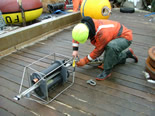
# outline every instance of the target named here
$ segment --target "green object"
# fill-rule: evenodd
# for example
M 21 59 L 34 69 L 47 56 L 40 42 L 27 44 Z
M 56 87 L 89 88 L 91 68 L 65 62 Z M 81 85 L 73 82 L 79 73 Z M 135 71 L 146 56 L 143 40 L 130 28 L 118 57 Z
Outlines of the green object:
M 89 35 L 89 31 L 88 27 L 84 24 L 82 23 L 77 24 L 73 29 L 72 32 L 72 38 L 76 41 L 83 44 L 84 43 L 86 42 Z
M 115 65 L 120 64 L 124 64 L 126 61 L 127 56 L 126 51 L 123 51 L 130 46 L 131 42 L 132 41 L 129 41 L 124 38 L 117 38 L 119 39 L 115 39 L 108 43 L 106 47 L 105 47 L 104 62 L 104 70 L 108 70 L 113 68 Z
M 155 12 L 155 0 L 153 0 L 151 4 L 151 12 Z

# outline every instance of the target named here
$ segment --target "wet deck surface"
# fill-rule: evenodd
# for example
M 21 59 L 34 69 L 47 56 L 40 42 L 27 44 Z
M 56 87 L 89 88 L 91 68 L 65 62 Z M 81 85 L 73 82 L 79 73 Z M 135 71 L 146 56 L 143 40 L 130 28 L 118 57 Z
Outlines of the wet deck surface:
M 74 85 L 62 94 L 52 102 L 47 105 L 42 105 L 38 103 L 24 99 L 18 101 L 14 101 L 13 98 L 18 92 L 21 79 L 24 67 L 25 66 L 42 57 L 52 52 L 54 53 L 58 53 L 69 56 L 71 57 L 72 51 L 72 40 L 71 33 L 72 27 L 65 29 L 57 34 L 52 36 L 48 39 L 37 43 L 32 46 L 22 49 L 17 52 L 0 59 L 0 116 L 33 116 L 37 115 L 44 116 L 85 116 L 89 115 L 94 116 L 115 116 L 119 115 L 124 116 L 155 116 L 155 86 L 147 82 L 142 72 L 145 70 L 145 61 L 148 56 L 147 52 L 149 48 L 155 45 L 155 23 L 150 22 L 148 18 L 144 18 L 145 13 L 122 14 L 118 11 L 114 11 L 110 19 L 118 21 L 133 30 L 133 43 L 131 46 L 135 52 L 139 59 L 139 63 L 133 63 L 133 60 L 128 60 L 126 64 L 117 66 L 113 69 L 112 76 L 104 81 L 97 82 L 97 86 L 91 86 L 85 83 L 90 79 L 95 79 L 96 75 L 100 73 L 101 70 L 91 66 L 87 66 L 80 68 L 76 68 L 76 74 L 75 81 Z M 81 58 L 90 53 L 93 49 L 93 48 L 88 41 L 86 45 L 80 45 L 80 56 Z

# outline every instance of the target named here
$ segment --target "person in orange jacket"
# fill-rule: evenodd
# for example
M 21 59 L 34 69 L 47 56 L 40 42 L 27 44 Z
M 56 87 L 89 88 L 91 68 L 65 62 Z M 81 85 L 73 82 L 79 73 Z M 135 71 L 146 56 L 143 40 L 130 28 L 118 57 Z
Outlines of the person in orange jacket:
M 111 74 L 112 68 L 116 65 L 121 63 L 125 64 L 127 58 L 131 58 L 134 59 L 135 62 L 138 62 L 138 58 L 137 57 L 134 53 L 132 49 L 130 47 L 126 52 L 125 49 L 129 47 L 132 42 L 132 30 L 131 30 L 127 28 L 123 25 L 118 22 L 110 20 L 92 19 L 92 18 L 87 16 L 82 18 L 81 23 L 77 24 L 73 29 L 72 32 L 72 36 L 73 40 L 72 41 L 73 51 L 72 56 L 75 57 L 79 57 L 78 48 L 79 43 L 83 44 L 84 43 L 89 39 L 91 43 L 91 44 L 95 46 L 95 49 L 88 55 L 81 59 L 76 63 L 78 67 L 79 66 L 83 66 L 90 62 L 91 61 L 102 55 L 102 54 L 105 50 L 104 56 L 104 60 L 103 71 L 101 74 L 97 75 L 96 80 L 103 80 L 110 76 Z
M 72 0 L 73 4 L 73 11 L 76 12 L 78 11 L 79 7 L 80 6 L 81 6 L 83 0 Z

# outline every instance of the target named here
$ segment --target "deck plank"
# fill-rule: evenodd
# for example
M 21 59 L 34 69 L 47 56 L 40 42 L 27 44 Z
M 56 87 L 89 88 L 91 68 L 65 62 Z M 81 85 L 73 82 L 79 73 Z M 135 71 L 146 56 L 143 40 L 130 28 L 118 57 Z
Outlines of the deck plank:
M 154 94 L 154 90 L 151 88 L 147 87 L 144 85 L 137 84 L 134 80 L 133 83 L 129 82 L 125 80 L 127 78 L 123 78 L 123 75 L 121 79 L 121 81 L 118 77 L 117 79 L 118 80 L 114 79 L 115 77 L 111 79 L 111 81 L 115 81 L 117 84 L 117 82 L 122 85 L 134 88 L 136 89 L 137 88 L 138 89 L 146 92 L 149 91 L 149 92 Z M 35 59 L 38 59 L 36 58 L 38 57 L 34 58 L 36 57 L 33 55 L 30 56 Z M 24 58 L 29 55 L 27 54 L 26 53 L 25 57 L 22 58 Z M 91 72 L 91 70 L 89 74 L 93 74 Z M 119 77 L 122 75 L 118 75 Z M 29 56 L 29 58 L 30 58 L 30 57 Z M 130 67 L 129 66 L 129 68 L 130 68 Z M 135 69 L 134 68 L 134 70 L 135 70 Z M 116 75 L 116 77 L 117 77 L 117 76 Z
M 0 108 L 0 114 L 3 116 L 15 116 L 15 114 L 9 112 L 5 109 Z
M 49 116 L 53 115 L 53 116 L 57 115 L 56 116 L 62 115 L 64 116 L 65 114 L 72 115 L 76 115 L 78 114 L 82 116 L 85 116 L 90 115 L 85 112 L 82 112 L 82 110 L 80 111 L 77 109 L 75 109 L 68 105 L 66 105 L 63 103 L 58 101 L 54 101 L 49 105 L 41 105 L 33 101 L 25 100 L 24 100 L 21 102 L 16 101 L 17 104 L 21 105 L 32 110 L 32 112 L 33 112 L 37 114 L 38 111 L 36 110 L 40 110 L 38 114 L 38 115 Z M 7 97 L 7 99 L 11 99 L 16 95 L 19 88 L 19 84 L 10 83 L 9 81 L 4 79 L 5 78 L 0 78 L 0 83 L 1 87 L 0 89 L 3 95 L 6 97 L 7 96 Z M 9 94 L 3 93 L 5 92 L 5 91 L 11 93 Z M 16 102 L 12 100 L 11 100 L 12 102 Z M 8 88 L 12 88 L 13 89 L 8 89 Z M 35 105 L 36 105 L 38 106 L 35 107 Z M 3 80 L 3 84 L 2 82 Z M 6 84 L 7 82 L 7 86 Z M 8 97 L 7 94 L 8 95 L 9 95 Z M 29 112 L 28 110 L 27 112 Z M 12 91 L 14 92 L 11 92 Z M 33 107 L 34 106 L 34 109 Z
M 62 116 L 66 115 L 77 116 L 115 116 L 119 115 L 124 116 L 154 116 L 155 112 L 155 86 L 147 82 L 142 72 L 145 70 L 145 61 L 148 56 L 148 49 L 152 46 L 154 46 L 155 40 L 155 24 L 151 22 L 150 23 L 148 18 L 144 17 L 147 13 L 130 13 L 132 14 L 121 13 L 118 11 L 113 11 L 113 13 L 110 18 L 110 19 L 118 21 L 126 26 L 133 31 L 133 42 L 131 46 L 138 57 L 140 62 L 135 63 L 131 60 L 127 60 L 127 64 L 115 66 L 112 72 L 112 76 L 104 81 L 98 82 L 96 86 L 90 86 L 85 82 L 90 79 L 95 79 L 96 75 L 103 71 L 98 69 L 94 66 L 87 65 L 80 68 L 76 68 L 76 73 L 75 82 L 73 86 L 69 89 L 63 93 L 52 102 L 47 105 L 43 105 L 24 99 L 19 101 L 15 101 L 12 99 L 18 92 L 23 72 L 24 67 L 37 60 L 49 54 L 54 52 L 62 54 L 67 56 L 72 57 L 72 38 L 71 34 L 73 26 L 67 29 L 65 29 L 54 35 L 45 40 L 40 41 L 33 45 L 22 49 L 16 52 L 4 57 L 0 61 L 0 114 L 13 116 L 16 115 L 27 115 L 31 116 L 35 115 L 48 116 Z M 81 45 L 79 50 L 80 54 L 80 58 L 84 57 L 91 52 L 94 48 L 88 40 L 85 44 Z M 32 67 L 38 70 L 42 70 L 49 66 L 51 59 L 49 58 L 37 64 Z M 26 89 L 28 86 L 28 80 L 24 78 L 24 84 L 23 88 Z M 51 92 L 50 94 L 51 98 L 55 93 Z M 16 110 L 10 109 L 14 106 Z M 53 92 L 57 92 L 59 89 Z
M 10 112 L 12 113 L 10 114 L 18 115 L 22 115 L 35 116 L 35 114 L 32 114 L 34 113 L 29 110 L 23 107 L 22 107 L 19 105 L 10 100 L 9 101 L 6 97 L 0 96 L 0 103 L 3 107 L 4 108 Z M 1 91 L 3 89 L 4 91 L 5 89 L 1 87 Z M 0 114 L 2 115 L 1 112 Z
M 155 89 L 154 85 L 153 87 L 152 84 L 147 83 L 145 80 L 139 79 L 133 77 L 128 75 L 124 75 L 117 72 L 114 72 L 115 76 L 117 76 L 117 77 L 127 81 L 127 80 L 130 81 L 131 81 L 138 84 L 142 84 L 142 85 L 150 87 Z M 23 50 L 23 55 L 25 56 L 29 56 L 30 53 L 32 57 L 33 55 L 34 60 L 35 59 L 34 55 L 36 55 L 42 57 L 46 55 L 47 54 L 42 54 L 39 52 L 34 51 L 30 50 L 32 51 L 28 50 Z M 130 65 L 133 66 L 133 64 Z M 126 76 L 126 78 L 123 77 Z M 139 68 L 138 66 L 137 69 Z M 21 51 L 20 53 L 22 53 Z M 131 66 L 130 68 L 132 68 Z
M 105 101 L 104 99 L 103 101 Z M 20 75 L 19 74 L 19 76 L 20 76 Z

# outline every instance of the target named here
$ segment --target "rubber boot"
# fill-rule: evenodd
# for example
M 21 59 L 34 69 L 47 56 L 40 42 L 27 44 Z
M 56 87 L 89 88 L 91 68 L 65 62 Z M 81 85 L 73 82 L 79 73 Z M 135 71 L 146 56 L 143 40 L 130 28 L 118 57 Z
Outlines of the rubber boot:
M 101 81 L 101 80 L 105 80 L 107 78 L 111 76 L 111 69 L 107 70 L 104 70 L 101 74 L 97 75 L 97 76 L 96 80 Z
M 134 59 L 135 63 L 139 62 L 138 61 L 138 57 L 136 56 L 131 48 L 129 48 L 129 50 L 125 53 L 127 54 L 127 58 L 131 58 Z

